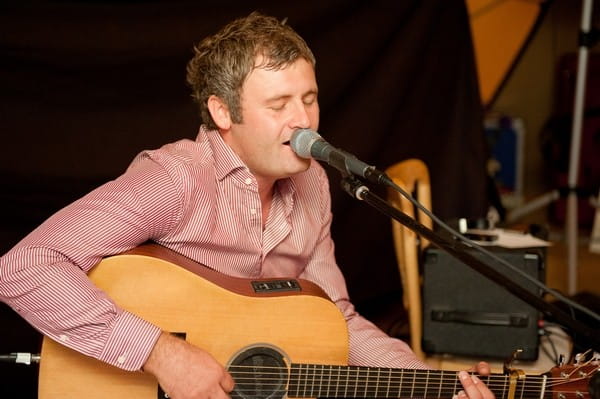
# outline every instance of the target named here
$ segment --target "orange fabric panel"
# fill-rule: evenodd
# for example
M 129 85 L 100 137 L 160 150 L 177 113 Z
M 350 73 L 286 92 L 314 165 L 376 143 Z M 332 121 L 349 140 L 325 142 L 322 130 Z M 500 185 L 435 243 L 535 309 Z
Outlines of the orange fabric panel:
M 502 1 L 496 0 L 466 0 L 469 14 L 482 102 L 486 106 L 492 100 L 524 45 L 538 18 L 543 0 L 506 0 Z

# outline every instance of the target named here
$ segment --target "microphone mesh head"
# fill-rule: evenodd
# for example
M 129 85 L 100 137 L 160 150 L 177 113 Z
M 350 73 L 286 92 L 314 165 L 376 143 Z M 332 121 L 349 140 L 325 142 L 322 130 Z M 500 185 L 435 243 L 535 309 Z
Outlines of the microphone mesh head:
M 293 151 L 299 156 L 303 158 L 312 158 L 311 153 L 311 149 L 313 145 L 316 141 L 323 140 L 321 136 L 317 133 L 309 129 L 297 129 L 292 135 L 290 141 L 290 145 Z

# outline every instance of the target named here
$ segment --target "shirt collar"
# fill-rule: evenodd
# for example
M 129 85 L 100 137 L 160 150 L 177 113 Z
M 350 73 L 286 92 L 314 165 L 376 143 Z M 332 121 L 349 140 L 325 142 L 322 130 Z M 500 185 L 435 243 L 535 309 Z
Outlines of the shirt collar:
M 214 158 L 216 175 L 219 180 L 223 180 L 227 176 L 236 170 L 243 169 L 249 174 L 250 172 L 247 167 L 235 152 L 226 144 L 217 130 L 208 130 L 205 125 L 201 125 L 196 141 L 199 142 L 207 140 L 212 149 Z M 279 192 L 285 204 L 288 215 L 293 207 L 296 185 L 293 178 L 285 178 L 276 181 L 276 188 Z
M 196 141 L 199 142 L 207 140 L 212 149 L 215 164 L 216 176 L 220 181 L 235 170 L 240 169 L 249 170 L 243 162 L 231 148 L 226 144 L 217 130 L 208 130 L 205 125 L 201 125 Z

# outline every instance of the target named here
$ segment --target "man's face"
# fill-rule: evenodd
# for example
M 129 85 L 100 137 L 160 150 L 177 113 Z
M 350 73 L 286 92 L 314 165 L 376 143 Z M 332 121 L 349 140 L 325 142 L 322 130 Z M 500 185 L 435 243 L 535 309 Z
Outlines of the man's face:
M 242 123 L 232 125 L 230 130 L 223 135 L 224 139 L 242 159 L 259 182 L 271 183 L 275 180 L 301 172 L 308 168 L 310 161 L 299 157 L 294 153 L 289 145 L 290 137 L 295 130 L 302 128 L 318 129 L 319 109 L 317 98 L 317 87 L 314 69 L 310 63 L 301 58 L 285 68 L 277 70 L 254 69 L 248 76 L 242 87 L 241 95 Z

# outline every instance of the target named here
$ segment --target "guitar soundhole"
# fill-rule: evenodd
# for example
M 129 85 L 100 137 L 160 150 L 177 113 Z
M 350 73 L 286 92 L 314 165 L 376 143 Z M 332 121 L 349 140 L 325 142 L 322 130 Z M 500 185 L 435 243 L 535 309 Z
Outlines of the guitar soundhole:
M 266 346 L 252 346 L 241 351 L 231 360 L 228 369 L 235 382 L 235 387 L 233 392 L 231 392 L 231 397 L 235 399 L 279 399 L 285 396 L 288 377 L 288 368 L 283 356 L 279 351 L 272 347 Z

